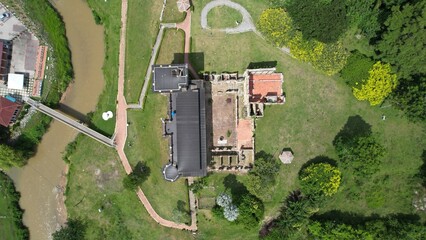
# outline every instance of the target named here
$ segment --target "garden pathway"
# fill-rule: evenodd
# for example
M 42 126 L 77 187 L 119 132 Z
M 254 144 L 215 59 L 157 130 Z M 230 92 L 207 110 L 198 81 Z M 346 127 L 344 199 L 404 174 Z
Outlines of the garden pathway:
M 243 17 L 242 21 L 238 26 L 234 28 L 230 28 L 220 29 L 219 30 L 229 34 L 241 33 L 246 32 L 252 31 L 260 35 L 255 26 L 253 23 L 251 16 L 247 10 L 244 7 L 237 3 L 233 2 L 229 0 L 214 0 L 205 5 L 201 13 L 201 25 L 203 29 L 210 29 L 208 25 L 207 16 L 210 10 L 216 7 L 222 6 L 226 6 L 234 9 L 240 12 Z
M 114 133 L 117 151 L 123 166 L 127 174 L 131 174 L 132 170 L 124 150 L 127 136 L 127 110 L 128 106 L 125 99 L 124 94 L 125 58 L 126 43 L 127 17 L 127 12 L 128 4 L 127 0 L 122 0 L 121 17 L 121 25 L 119 51 L 119 65 L 118 88 L 117 100 L 116 119 L 115 133 Z M 138 188 L 137 195 L 150 216 L 158 223 L 163 226 L 168 227 L 185 230 L 195 231 L 197 230 L 196 221 L 196 213 L 191 214 L 192 220 L 190 226 L 183 224 L 174 222 L 164 219 L 155 211 L 141 188 Z M 150 60 L 156 57 L 156 50 L 154 56 L 154 49 Z M 156 48 L 158 49 L 159 45 L 157 36 Z M 160 30 L 165 27 L 161 25 Z M 192 200 L 191 203 L 191 212 L 192 210 Z M 190 192 L 190 200 L 192 192 Z

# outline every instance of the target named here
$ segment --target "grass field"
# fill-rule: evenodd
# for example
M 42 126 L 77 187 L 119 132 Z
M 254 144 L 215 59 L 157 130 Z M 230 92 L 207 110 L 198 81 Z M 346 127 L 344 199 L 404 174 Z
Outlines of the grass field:
M 185 19 L 186 15 L 186 13 L 184 12 L 179 12 L 176 1 L 167 1 L 166 6 L 164 10 L 162 22 L 167 23 L 177 23 L 181 22 Z
M 236 22 L 241 22 L 242 20 L 242 15 L 236 10 L 232 8 L 223 6 L 222 7 L 218 7 L 214 8 L 209 12 L 207 17 L 208 19 L 208 25 L 211 29 L 232 28 L 237 26 Z
M 126 45 L 125 91 L 125 96 L 128 103 L 137 103 L 143 84 L 153 46 L 159 29 L 159 19 L 162 7 L 162 1 L 136 0 L 130 0 L 128 7 L 128 15 Z M 119 14 L 113 16 L 120 16 Z
M 402 117 L 401 113 L 391 108 L 370 107 L 367 103 L 359 102 L 353 97 L 350 89 L 337 77 L 328 77 L 318 72 L 308 64 L 300 62 L 284 54 L 264 40 L 251 33 L 228 35 L 212 31 L 202 31 L 199 18 L 202 7 L 209 1 L 195 1 L 196 10 L 193 15 L 192 32 L 192 51 L 204 53 L 204 66 L 200 66 L 200 59 L 191 59 L 198 70 L 213 71 L 243 71 L 250 62 L 269 61 L 277 61 L 277 69 L 284 73 L 284 89 L 287 101 L 285 105 L 268 107 L 263 118 L 256 121 L 256 151 L 263 150 L 278 157 L 280 149 L 288 146 L 295 152 L 295 158 L 292 164 L 283 166 L 279 175 L 278 182 L 273 188 L 274 195 L 265 204 L 267 217 L 277 215 L 282 202 L 290 191 L 298 187 L 298 172 L 303 164 L 316 156 L 325 155 L 337 159 L 331 142 L 350 116 L 360 115 L 365 121 L 372 125 L 372 130 L 377 133 L 379 141 L 386 146 L 388 152 L 379 172 L 367 180 L 367 184 L 361 188 L 351 181 L 350 173 L 344 173 L 342 185 L 338 193 L 321 208 L 322 212 L 334 210 L 354 212 L 361 215 L 401 213 L 412 214 L 411 207 L 413 180 L 422 162 L 420 158 L 425 142 L 423 125 L 410 123 Z M 246 7 L 256 22 L 262 10 L 268 7 L 266 1 L 235 0 Z M 213 224 L 200 225 L 200 232 L 221 227 Z M 387 115 L 386 121 L 381 120 L 381 115 Z M 358 192 L 361 197 L 350 197 Z M 219 232 L 226 237 L 227 231 Z M 240 178 L 243 183 L 245 178 Z

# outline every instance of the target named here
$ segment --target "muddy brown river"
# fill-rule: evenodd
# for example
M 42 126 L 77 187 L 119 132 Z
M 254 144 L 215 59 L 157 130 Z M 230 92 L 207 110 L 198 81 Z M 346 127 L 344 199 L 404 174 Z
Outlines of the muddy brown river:
M 77 132 L 57 121 L 53 121 L 48 131 L 43 138 L 34 157 L 30 159 L 27 165 L 20 169 L 13 169 L 8 173 L 13 179 L 17 189 L 21 194 L 20 205 L 25 210 L 24 217 L 24 224 L 28 226 L 30 231 L 30 239 L 39 240 L 51 239 L 51 234 L 66 220 L 66 214 L 59 199 L 60 183 L 65 168 L 65 164 L 62 159 L 62 154 L 67 144 L 75 138 Z M 94 110 L 100 94 L 104 86 L 102 67 L 104 56 L 103 28 L 95 24 L 91 11 L 85 0 L 56 0 L 52 2 L 62 16 L 64 21 L 72 55 L 72 60 L 75 76 L 75 83 L 71 85 L 62 101 L 66 108 L 84 114 Z

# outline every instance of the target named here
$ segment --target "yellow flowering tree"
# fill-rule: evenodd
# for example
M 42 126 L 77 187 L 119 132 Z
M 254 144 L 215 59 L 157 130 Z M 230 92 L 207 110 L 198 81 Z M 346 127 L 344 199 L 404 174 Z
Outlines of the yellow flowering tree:
M 289 48 L 291 55 L 295 58 L 305 62 L 310 62 L 312 66 L 328 75 L 333 75 L 341 70 L 345 65 L 349 54 L 343 46 L 341 42 L 331 43 L 327 44 L 313 39 L 305 39 L 301 31 L 294 28 L 292 20 L 284 9 L 280 8 L 271 8 L 263 11 L 257 24 L 259 31 L 279 47 L 285 46 Z
M 353 93 L 356 98 L 361 101 L 365 100 L 369 101 L 371 106 L 377 105 L 383 102 L 383 101 L 396 87 L 398 83 L 396 75 L 391 73 L 391 69 L 390 64 L 384 64 L 380 62 L 375 63 L 372 68 L 369 72 L 369 78 L 362 81 L 361 88 L 353 87 Z
M 302 192 L 308 195 L 319 196 L 331 196 L 336 193 L 340 185 L 341 179 L 341 173 L 338 168 L 331 165 L 327 163 L 318 163 L 310 165 L 301 171 L 300 177 L 301 185 Z
M 287 45 L 290 40 L 293 36 L 294 30 L 293 31 L 292 21 L 284 9 L 280 8 L 270 8 L 263 11 L 257 24 L 260 31 L 272 41 L 279 46 Z

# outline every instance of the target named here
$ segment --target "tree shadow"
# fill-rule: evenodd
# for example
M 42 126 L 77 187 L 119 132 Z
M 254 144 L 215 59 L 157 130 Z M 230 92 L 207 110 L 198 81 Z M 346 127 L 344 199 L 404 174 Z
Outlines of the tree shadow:
M 251 69 L 266 68 L 273 68 L 277 66 L 277 61 L 264 61 L 260 62 L 250 62 L 248 66 L 247 65 L 247 69 Z
M 224 178 L 223 183 L 225 187 L 225 190 L 230 190 L 232 197 L 233 202 L 238 205 L 241 201 L 242 200 L 242 196 L 249 194 L 249 192 L 244 184 L 240 182 L 237 180 L 235 175 L 233 174 L 229 174 Z
M 335 167 L 337 167 L 337 162 L 333 159 L 330 158 L 326 156 L 320 155 L 310 160 L 303 164 L 300 170 L 299 171 L 299 176 L 303 170 L 309 166 L 313 164 L 324 163 L 330 164 L 331 165 Z
M 140 180 L 142 182 L 144 182 L 146 180 L 147 180 L 151 173 L 151 169 L 146 165 L 146 163 L 139 161 L 133 169 L 133 170 L 132 174 L 136 175 Z
M 69 106 L 65 105 L 61 103 L 59 103 L 58 108 L 61 112 L 74 118 L 75 118 L 80 121 L 83 122 L 87 123 L 89 119 L 87 115 L 82 113 L 75 109 Z
M 177 210 L 183 213 L 189 214 L 189 212 L 186 207 L 187 205 L 187 203 L 183 202 L 185 201 L 179 200 L 177 202 Z
M 425 151 L 424 149 L 421 157 L 423 161 L 423 163 L 421 167 L 420 166 L 419 177 L 421 178 L 423 187 L 426 187 L 426 149 Z
M 255 153 L 255 159 L 262 158 L 266 160 L 273 159 L 274 157 L 275 156 L 262 150 L 260 151 Z
M 337 135 L 333 141 L 333 145 L 336 146 L 337 141 L 341 138 L 342 143 L 345 144 L 355 138 L 368 136 L 372 134 L 371 125 L 366 122 L 361 116 L 357 115 L 353 116 L 350 116 L 347 121 L 346 123 Z
M 205 67 L 204 52 L 192 52 L 188 53 L 174 53 L 174 59 L 172 63 L 184 63 L 185 54 L 186 55 L 188 55 L 189 63 L 190 61 L 191 65 L 198 74 L 199 74 L 204 71 Z
M 403 222 L 407 222 L 414 223 L 420 221 L 420 216 L 413 214 L 393 214 L 382 217 L 377 214 L 373 214 L 367 217 L 356 213 L 339 211 L 340 210 L 334 210 L 320 214 L 311 216 L 312 220 L 323 222 L 330 221 L 347 224 L 348 225 L 357 225 L 364 224 L 369 221 L 377 220 L 381 220 L 394 219 Z

